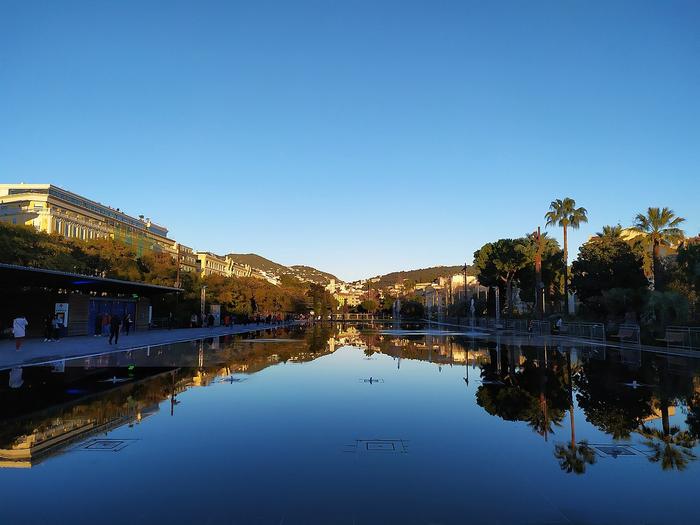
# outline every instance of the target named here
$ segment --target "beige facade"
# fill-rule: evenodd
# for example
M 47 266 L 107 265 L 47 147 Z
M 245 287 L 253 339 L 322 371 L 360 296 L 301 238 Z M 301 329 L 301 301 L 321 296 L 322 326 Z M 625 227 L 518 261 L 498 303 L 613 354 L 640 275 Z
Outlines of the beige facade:
M 196 252 L 198 270 L 203 277 L 211 275 L 219 275 L 225 277 L 257 277 L 250 266 L 236 262 L 228 256 L 222 256 L 209 252 Z
M 213 275 L 218 275 L 226 277 L 231 277 L 230 263 L 230 259 L 208 252 L 197 252 L 198 268 L 202 277 Z
M 195 271 L 197 262 L 191 248 L 181 245 L 168 237 L 168 229 L 142 216 L 135 218 L 121 211 L 50 184 L 0 184 L 0 221 L 12 224 L 33 226 L 40 231 L 85 241 L 101 238 L 112 238 L 131 246 L 138 256 L 151 252 L 169 253 L 173 258 L 179 258 L 182 271 Z

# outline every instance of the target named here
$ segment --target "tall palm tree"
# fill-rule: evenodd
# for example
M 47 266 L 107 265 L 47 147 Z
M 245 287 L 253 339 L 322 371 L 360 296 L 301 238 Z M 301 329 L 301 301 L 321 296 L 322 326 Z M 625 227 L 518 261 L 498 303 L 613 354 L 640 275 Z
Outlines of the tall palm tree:
M 633 228 L 633 230 L 644 234 L 652 249 L 652 265 L 654 284 L 655 289 L 659 289 L 661 283 L 660 279 L 661 269 L 660 254 L 662 246 L 669 246 L 680 241 L 684 238 L 684 231 L 678 227 L 684 222 L 684 218 L 676 216 L 675 212 L 668 208 L 649 207 L 646 214 L 637 214 Z
M 587 223 L 588 221 L 586 209 L 582 207 L 576 208 L 576 204 L 575 200 L 567 197 L 563 199 L 556 199 L 550 203 L 550 211 L 545 214 L 546 226 L 559 226 L 563 228 L 564 271 L 564 294 L 565 298 L 566 312 L 569 313 L 568 290 L 568 245 L 567 232 L 569 227 L 573 229 L 578 229 L 581 223 Z
M 595 239 L 601 239 L 614 240 L 621 239 L 622 230 L 622 226 L 619 224 L 612 226 L 608 225 L 604 226 L 601 232 L 597 232 Z

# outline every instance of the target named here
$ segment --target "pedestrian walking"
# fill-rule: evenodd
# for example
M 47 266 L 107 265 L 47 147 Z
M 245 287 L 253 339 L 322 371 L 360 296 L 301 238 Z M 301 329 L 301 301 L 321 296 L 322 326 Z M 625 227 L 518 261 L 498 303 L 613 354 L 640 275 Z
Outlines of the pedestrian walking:
M 113 338 L 115 345 L 118 344 L 119 333 L 121 325 L 121 318 L 117 315 L 112 315 L 110 322 L 110 328 L 109 343 L 111 346 Z
M 109 330 L 111 322 L 111 317 L 109 313 L 105 313 L 102 318 L 102 334 L 106 336 L 109 332 Z
M 193 313 L 191 316 L 190 321 L 191 319 L 191 328 L 196 328 L 198 324 L 198 317 L 196 313 Z
M 214 326 L 214 322 L 215 320 L 214 316 L 210 313 L 207 317 L 207 324 L 208 328 L 212 328 Z
M 26 334 L 26 328 L 29 324 L 27 320 L 23 315 L 19 315 L 18 317 L 13 320 L 13 335 L 14 335 L 16 351 L 20 351 L 22 345 Z
M 125 335 L 129 335 L 129 331 L 132 324 L 132 320 L 129 312 L 125 316 L 123 323 L 123 330 L 125 334 Z
M 98 337 L 102 335 L 102 326 L 103 318 L 102 314 L 98 313 L 95 318 L 94 327 L 94 337 Z
M 54 342 L 60 340 L 60 331 L 63 327 L 63 323 L 61 318 L 59 318 L 58 314 L 55 314 L 52 323 L 52 333 Z
M 48 313 L 44 319 L 44 342 L 53 341 L 53 317 Z

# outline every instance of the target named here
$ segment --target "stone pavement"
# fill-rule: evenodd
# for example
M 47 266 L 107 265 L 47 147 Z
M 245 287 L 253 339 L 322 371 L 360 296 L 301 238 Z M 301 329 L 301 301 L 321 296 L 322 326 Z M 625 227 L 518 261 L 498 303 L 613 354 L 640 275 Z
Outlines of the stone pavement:
M 20 366 L 39 364 L 69 358 L 84 357 L 134 349 L 147 346 L 166 344 L 205 338 L 252 332 L 284 326 L 284 324 L 270 325 L 262 324 L 236 325 L 230 328 L 224 327 L 202 328 L 181 328 L 169 330 L 162 329 L 134 332 L 128 335 L 120 334 L 118 345 L 114 344 L 109 345 L 107 336 L 96 337 L 90 336 L 66 337 L 54 342 L 45 342 L 40 338 L 34 338 L 26 339 L 20 351 L 15 351 L 15 343 L 13 339 L 0 341 L 0 370 Z

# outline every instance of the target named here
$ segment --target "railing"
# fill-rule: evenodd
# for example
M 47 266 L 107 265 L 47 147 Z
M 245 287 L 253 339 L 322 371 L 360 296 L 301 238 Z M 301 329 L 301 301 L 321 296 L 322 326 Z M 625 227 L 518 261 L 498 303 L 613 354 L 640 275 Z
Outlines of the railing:
M 364 321 L 381 320 L 381 318 L 376 318 L 373 314 L 361 313 L 347 313 L 343 314 L 335 314 L 331 317 L 333 321 Z
M 692 327 L 670 326 L 666 328 L 664 340 L 669 348 L 677 348 L 691 350 L 700 350 L 700 327 Z
M 563 322 L 560 331 L 560 335 L 564 335 L 594 340 L 605 341 L 606 339 L 605 327 L 603 323 L 581 322 L 575 321 L 577 322 Z
M 530 333 L 542 336 L 546 335 L 550 335 L 551 331 L 551 324 L 549 321 L 537 320 L 531 320 L 531 328 Z

